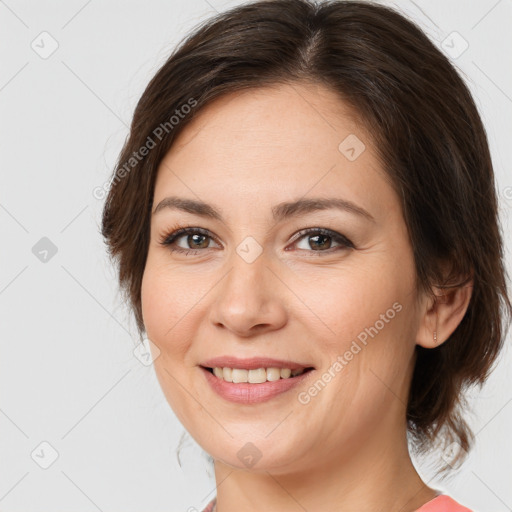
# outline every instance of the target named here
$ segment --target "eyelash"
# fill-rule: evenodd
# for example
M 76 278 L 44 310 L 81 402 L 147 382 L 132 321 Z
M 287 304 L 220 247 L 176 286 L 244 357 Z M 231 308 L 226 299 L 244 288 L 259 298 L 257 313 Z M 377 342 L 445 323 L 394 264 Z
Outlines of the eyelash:
M 171 231 L 163 235 L 159 241 L 160 244 L 167 247 L 172 252 L 184 253 L 186 256 L 190 254 L 197 254 L 207 249 L 185 249 L 172 246 L 179 238 L 185 235 L 198 234 L 206 236 L 210 238 L 218 243 L 216 239 L 210 235 L 208 230 L 195 227 L 187 227 L 175 226 Z M 330 237 L 335 242 L 342 245 L 326 250 L 313 251 L 313 250 L 306 252 L 320 253 L 317 255 L 321 257 L 321 253 L 326 253 L 330 254 L 339 250 L 346 249 L 355 249 L 354 244 L 347 238 L 343 235 L 331 230 L 323 228 L 309 228 L 299 231 L 293 243 L 296 243 L 307 235 L 318 234 Z

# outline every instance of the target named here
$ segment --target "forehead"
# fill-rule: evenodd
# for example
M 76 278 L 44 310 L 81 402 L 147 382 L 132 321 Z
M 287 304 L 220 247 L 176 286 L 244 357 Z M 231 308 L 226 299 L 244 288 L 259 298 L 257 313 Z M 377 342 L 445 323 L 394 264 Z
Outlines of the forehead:
M 315 195 L 331 195 L 338 189 L 341 196 L 347 191 L 355 200 L 366 187 L 366 196 L 376 187 L 375 179 L 383 180 L 382 172 L 369 136 L 352 109 L 330 90 L 320 85 L 279 84 L 275 86 L 241 91 L 223 96 L 204 107 L 176 138 L 171 149 L 163 159 L 158 172 L 154 200 L 161 199 L 170 193 L 205 198 L 218 196 L 226 202 L 229 188 L 231 195 L 239 201 L 253 201 L 267 196 L 272 204 L 304 196 L 314 189 Z M 340 143 L 355 136 L 364 146 L 364 151 L 352 162 L 340 149 Z
M 302 148 L 307 149 L 316 148 L 315 155 L 319 157 L 320 150 L 337 149 L 341 137 L 357 132 L 361 138 L 369 139 L 354 110 L 341 100 L 333 91 L 317 84 L 279 84 L 262 88 L 244 90 L 226 94 L 201 109 L 196 118 L 189 123 L 174 141 L 172 150 L 173 158 L 178 157 L 179 153 L 187 151 L 187 146 L 192 145 L 195 151 L 198 146 L 207 145 L 210 150 L 220 145 L 224 154 L 226 149 L 231 150 L 226 156 L 234 154 L 239 158 L 243 157 L 241 149 L 259 148 L 280 149 L 282 153 L 291 148 L 296 152 Z M 323 145 L 318 147 L 319 142 Z

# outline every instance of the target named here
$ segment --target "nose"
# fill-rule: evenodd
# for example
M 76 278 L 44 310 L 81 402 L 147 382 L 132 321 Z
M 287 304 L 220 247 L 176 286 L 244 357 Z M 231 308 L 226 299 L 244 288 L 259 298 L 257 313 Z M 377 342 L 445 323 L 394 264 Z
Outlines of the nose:
M 238 255 L 234 255 L 233 263 L 227 274 L 216 289 L 216 295 L 213 299 L 210 314 L 210 321 L 218 328 L 224 328 L 241 337 L 248 337 L 283 327 L 287 320 L 286 299 L 286 287 L 276 274 L 276 271 L 270 268 L 267 261 L 262 255 L 250 264 Z

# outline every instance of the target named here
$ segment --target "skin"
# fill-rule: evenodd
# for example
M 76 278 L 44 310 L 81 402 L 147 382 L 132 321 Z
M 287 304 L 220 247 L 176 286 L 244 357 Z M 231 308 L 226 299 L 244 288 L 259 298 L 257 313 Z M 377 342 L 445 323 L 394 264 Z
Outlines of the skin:
M 417 292 L 412 249 L 398 198 L 387 179 L 368 134 L 348 106 L 324 86 L 289 84 L 227 95 L 207 106 L 180 134 L 158 169 L 153 208 L 169 195 L 209 202 L 222 212 L 224 222 L 169 208 L 152 215 L 150 244 L 141 290 L 144 323 L 148 338 L 154 343 L 155 371 L 168 402 L 190 435 L 214 458 L 218 512 L 245 511 L 413 511 L 436 496 L 436 491 L 425 485 L 414 468 L 407 449 L 405 411 L 414 362 L 414 345 L 434 348 L 433 331 L 437 329 L 438 345 L 449 337 L 463 317 L 471 295 L 467 288 L 456 290 L 435 307 L 432 297 Z M 219 355 L 266 356 L 312 364 L 315 368 L 303 384 L 264 403 L 240 406 L 222 399 L 207 384 L 198 366 L 207 359 Z M 365 329 L 371 326 L 397 302 L 402 308 L 359 352 L 306 405 L 298 401 L 298 394 L 308 390 Z M 302 198 L 335 197 L 352 201 L 372 214 L 374 221 L 346 211 L 332 209 L 312 212 L 276 222 L 270 213 L 273 205 Z M 176 225 L 205 228 L 213 237 L 193 240 L 185 235 L 173 244 L 179 248 L 196 249 L 196 254 L 179 253 L 160 243 Z M 294 239 L 300 229 L 325 228 L 346 236 L 356 248 L 341 247 L 333 238 L 315 240 L 316 232 Z M 352 162 L 337 147 L 351 133 L 365 143 L 365 150 Z M 236 247 L 250 235 L 264 250 L 251 264 L 238 255 Z M 249 468 L 236 454 L 250 441 L 262 455 L 256 464 Z

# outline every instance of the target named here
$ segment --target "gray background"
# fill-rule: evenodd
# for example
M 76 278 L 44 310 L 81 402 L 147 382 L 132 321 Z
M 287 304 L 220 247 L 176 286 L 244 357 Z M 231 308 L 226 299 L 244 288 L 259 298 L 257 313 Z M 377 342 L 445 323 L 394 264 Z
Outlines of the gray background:
M 67 2 L 0 0 L 1 67 L 0 72 L 1 163 L 0 212 L 2 246 L 0 268 L 1 348 L 0 373 L 0 512 L 72 511 L 179 511 L 201 509 L 215 492 L 215 482 L 200 448 L 190 437 L 182 452 L 182 467 L 174 455 L 183 429 L 166 403 L 151 366 L 145 366 L 133 354 L 136 343 L 134 324 L 120 300 L 113 269 L 109 265 L 99 231 L 102 202 L 92 191 L 108 182 L 136 103 L 145 86 L 177 42 L 202 20 L 241 2 L 208 0 L 134 2 L 72 0 Z M 393 4 L 414 19 L 450 57 L 464 75 L 475 96 L 488 131 L 500 195 L 503 227 L 507 234 L 507 257 L 510 270 L 510 213 L 512 206 L 512 69 L 510 65 L 512 0 L 452 1 L 405 0 Z M 485 388 L 470 394 L 474 412 L 469 418 L 477 437 L 476 447 L 464 467 L 449 480 L 432 482 L 429 461 L 416 461 L 421 474 L 430 485 L 446 492 L 478 512 L 512 511 L 511 461 L 512 367 L 509 348 Z M 51 464 L 53 449 L 59 456 L 46 470 L 42 466 Z

